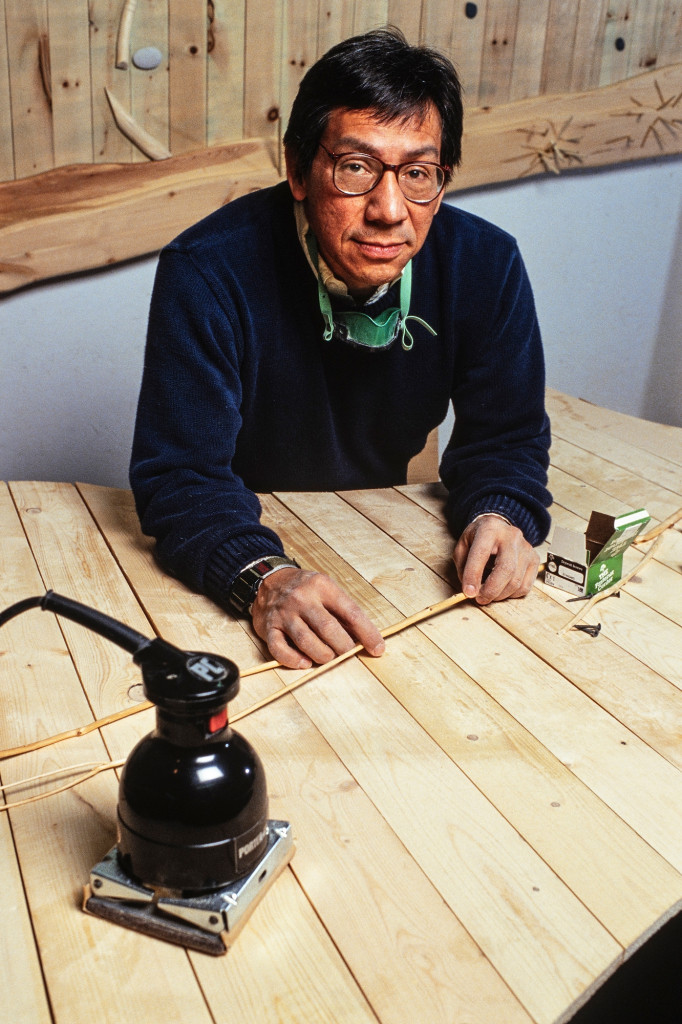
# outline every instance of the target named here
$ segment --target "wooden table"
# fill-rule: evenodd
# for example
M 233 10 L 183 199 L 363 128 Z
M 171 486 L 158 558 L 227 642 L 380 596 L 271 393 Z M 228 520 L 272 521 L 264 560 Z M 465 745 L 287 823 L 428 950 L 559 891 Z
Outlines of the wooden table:
M 144 937 L 80 912 L 81 886 L 113 840 L 117 781 L 111 770 L 61 794 L 0 815 L 1 1019 L 14 1022 L 162 1022 L 416 1024 L 546 1024 L 567 1020 L 617 966 L 682 905 L 682 532 L 669 529 L 656 557 L 620 598 L 608 598 L 589 613 L 589 622 L 603 625 L 599 637 L 561 629 L 577 609 L 564 594 L 538 583 L 528 598 L 481 609 L 467 602 L 393 636 L 382 659 L 354 658 L 238 723 L 265 763 L 273 817 L 292 821 L 297 854 L 256 909 L 227 957 L 212 958 Z M 222 652 L 247 669 L 266 657 L 249 628 L 160 572 L 138 527 L 129 492 L 85 485 L 16 482 L 1 490 L 0 607 L 51 588 L 109 613 L 149 636 L 155 631 L 181 647 Z M 264 498 L 264 515 L 299 561 L 338 577 L 383 628 L 451 594 L 451 547 L 437 485 L 410 485 L 395 489 L 333 494 L 280 494 Z M 35 610 L 13 619 L 0 633 L 2 749 L 90 722 L 140 700 L 140 676 L 129 655 L 82 627 Z M 610 514 L 645 505 L 658 522 L 682 506 L 682 430 L 633 420 L 550 391 L 554 436 L 552 478 L 555 523 L 582 528 L 593 507 Z M 5 786 L 59 767 L 124 758 L 137 738 L 153 726 L 148 710 L 111 726 L 0 763 Z M 295 673 L 270 671 L 245 678 L 232 714 L 278 688 Z M 35 793 L 35 786 L 8 791 L 7 801 Z M 626 569 L 644 554 L 642 547 L 626 558 Z

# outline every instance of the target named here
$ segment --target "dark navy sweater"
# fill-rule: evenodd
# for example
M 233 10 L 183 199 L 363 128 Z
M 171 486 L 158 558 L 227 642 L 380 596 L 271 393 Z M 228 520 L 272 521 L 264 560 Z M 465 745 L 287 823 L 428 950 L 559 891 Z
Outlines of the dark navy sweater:
M 530 544 L 539 544 L 547 534 L 549 424 L 544 409 L 544 363 L 531 288 L 514 239 L 489 223 L 443 204 L 413 265 L 412 312 L 438 332 L 436 338 L 413 320 L 408 324 L 415 346 L 406 352 L 397 340 L 388 351 L 362 350 L 336 340 L 324 341 L 315 278 L 297 238 L 291 194 L 285 183 L 233 201 L 175 239 L 161 254 L 151 304 L 145 362 L 131 462 L 131 483 L 144 532 L 156 538 L 160 564 L 191 586 L 225 604 L 232 580 L 245 565 L 264 554 L 283 553 L 279 537 L 260 523 L 260 506 L 255 493 L 279 490 L 335 490 L 404 484 L 408 462 L 454 402 L 456 426 L 441 463 L 441 477 L 449 492 L 447 515 L 455 537 L 481 511 L 499 511 L 521 528 Z M 397 286 L 370 308 L 372 314 L 398 302 Z

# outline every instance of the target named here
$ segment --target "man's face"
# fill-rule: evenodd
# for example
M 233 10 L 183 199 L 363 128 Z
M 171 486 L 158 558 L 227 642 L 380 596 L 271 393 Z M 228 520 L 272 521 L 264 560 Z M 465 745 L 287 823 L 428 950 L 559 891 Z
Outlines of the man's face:
M 290 187 L 295 198 L 304 201 L 307 218 L 316 237 L 321 255 L 337 278 L 344 282 L 355 297 L 366 297 L 379 286 L 396 278 L 408 262 L 421 248 L 442 199 L 442 194 L 430 203 L 422 205 L 408 201 L 401 192 L 394 172 L 386 171 L 377 186 L 365 195 L 351 196 L 340 193 L 333 184 L 333 162 L 324 149 L 318 147 L 310 172 L 304 179 L 298 178 L 291 161 L 287 158 L 287 170 Z M 416 116 L 406 122 L 380 123 L 374 119 L 372 110 L 349 110 L 341 107 L 332 110 L 321 142 L 332 153 L 363 153 L 374 156 L 390 165 L 422 160 L 440 162 L 441 119 L 433 104 L 423 120 Z

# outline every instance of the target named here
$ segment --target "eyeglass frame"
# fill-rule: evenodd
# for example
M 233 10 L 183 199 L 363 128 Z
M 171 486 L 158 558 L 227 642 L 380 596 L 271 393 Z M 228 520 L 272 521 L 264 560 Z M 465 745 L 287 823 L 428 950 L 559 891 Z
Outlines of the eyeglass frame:
M 334 154 L 323 143 L 319 141 L 318 146 L 322 148 L 333 162 L 332 181 L 334 186 L 340 194 L 348 196 L 360 196 L 367 195 L 379 185 L 386 171 L 393 171 L 402 195 L 408 201 L 420 205 L 428 205 L 441 195 L 446 185 L 448 173 L 451 169 L 449 165 L 442 165 L 433 161 L 417 160 L 406 161 L 396 165 L 385 162 L 372 154 L 352 151 Z M 354 156 L 371 159 L 382 165 L 382 171 L 376 182 L 369 188 L 361 192 L 346 192 L 337 185 L 335 177 L 337 162 L 340 158 Z M 410 198 L 402 190 L 398 173 L 401 168 L 412 165 L 424 165 L 440 169 L 443 173 L 443 181 L 438 192 L 432 198 L 423 200 Z

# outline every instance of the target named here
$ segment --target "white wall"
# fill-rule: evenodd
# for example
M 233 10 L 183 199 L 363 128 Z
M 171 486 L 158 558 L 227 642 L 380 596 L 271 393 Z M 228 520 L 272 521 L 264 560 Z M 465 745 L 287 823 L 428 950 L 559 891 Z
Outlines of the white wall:
M 452 201 L 501 225 L 518 238 L 534 287 L 547 356 L 548 383 L 561 390 L 625 412 L 682 425 L 682 161 L 681 157 L 605 171 L 531 180 L 513 185 L 475 190 L 453 197 Z M 132 428 L 142 363 L 146 316 L 156 260 L 147 258 L 129 264 L 40 285 L 5 297 L 0 303 L 0 479 L 77 480 L 125 487 Z

